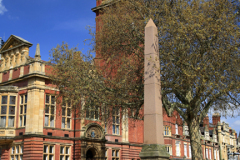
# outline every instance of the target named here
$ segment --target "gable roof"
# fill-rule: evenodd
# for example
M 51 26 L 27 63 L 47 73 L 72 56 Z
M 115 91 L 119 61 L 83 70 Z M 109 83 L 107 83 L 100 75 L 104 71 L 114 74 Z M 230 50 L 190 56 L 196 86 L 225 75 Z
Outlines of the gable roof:
M 31 47 L 33 44 L 26 40 L 20 37 L 13 35 L 12 34 L 4 44 L 0 50 L 0 52 L 6 52 L 12 49 L 14 49 L 24 45 Z

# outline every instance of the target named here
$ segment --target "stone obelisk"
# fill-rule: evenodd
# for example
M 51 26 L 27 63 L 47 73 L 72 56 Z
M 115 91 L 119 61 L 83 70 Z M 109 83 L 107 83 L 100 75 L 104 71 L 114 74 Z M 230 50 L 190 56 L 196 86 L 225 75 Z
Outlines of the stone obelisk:
M 169 155 L 166 149 L 164 144 L 163 129 L 163 122 L 162 107 L 161 94 L 160 71 L 159 54 L 158 39 L 157 35 L 158 33 L 157 28 L 152 19 L 150 19 L 145 28 L 145 38 L 144 61 L 144 144 L 142 150 L 140 154 L 140 158 L 148 160 L 152 159 L 163 160 L 169 159 Z

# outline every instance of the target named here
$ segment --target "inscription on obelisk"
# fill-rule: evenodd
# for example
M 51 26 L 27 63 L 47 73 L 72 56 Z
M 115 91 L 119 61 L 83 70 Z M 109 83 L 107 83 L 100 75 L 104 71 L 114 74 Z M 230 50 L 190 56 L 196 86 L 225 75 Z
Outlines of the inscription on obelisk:
M 144 144 L 142 150 L 140 154 L 141 159 L 154 159 L 163 160 L 169 159 L 169 155 L 166 149 L 164 144 L 163 129 L 163 124 L 162 105 L 161 96 L 160 91 L 161 93 L 160 73 L 159 52 L 157 32 L 157 28 L 152 19 L 150 19 L 145 28 L 145 33 L 144 66 Z

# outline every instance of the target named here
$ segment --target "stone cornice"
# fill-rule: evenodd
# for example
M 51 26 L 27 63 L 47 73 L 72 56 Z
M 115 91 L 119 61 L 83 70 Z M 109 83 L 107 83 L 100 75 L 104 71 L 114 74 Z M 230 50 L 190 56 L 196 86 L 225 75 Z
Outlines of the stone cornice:
M 21 77 L 15 79 L 9 80 L 5 82 L 0 83 L 0 86 L 2 86 L 18 82 L 18 81 L 22 81 L 22 80 L 34 77 L 38 77 L 42 78 L 49 79 L 49 77 L 43 74 L 39 73 L 32 73 L 25 75 Z
M 96 11 L 106 7 L 120 1 L 121 0 L 111 0 L 98 6 L 91 9 L 93 12 L 97 12 Z

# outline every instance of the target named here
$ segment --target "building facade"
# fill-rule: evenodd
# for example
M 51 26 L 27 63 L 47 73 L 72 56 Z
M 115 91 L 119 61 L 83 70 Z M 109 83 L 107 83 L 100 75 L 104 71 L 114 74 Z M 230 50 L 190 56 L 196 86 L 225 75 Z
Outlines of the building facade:
M 99 120 L 98 113 L 94 115 L 86 113 L 86 118 L 80 119 L 71 111 L 71 107 L 67 104 L 63 106 L 57 106 L 55 94 L 58 92 L 50 82 L 48 75 L 51 71 L 51 65 L 41 60 L 39 44 L 38 44 L 34 58 L 29 57 L 29 49 L 33 44 L 17 36 L 11 35 L 1 48 L 0 89 L 1 108 L 0 119 L 0 137 L 1 159 L 7 160 L 8 159 L 14 160 L 31 159 L 57 160 L 84 159 L 90 158 L 99 159 L 138 159 L 143 141 L 143 124 L 142 120 L 133 121 L 127 116 L 122 116 L 120 112 L 116 111 L 112 117 L 116 120 L 110 125 L 106 125 Z
M 40 48 L 38 44 L 33 58 L 29 57 L 29 50 L 32 44 L 19 36 L 11 35 L 5 43 L 1 45 L 0 52 L 1 57 L 0 68 L 0 149 L 0 159 L 5 160 L 81 160 L 89 159 L 138 160 L 141 150 L 143 142 L 143 120 L 140 119 L 136 120 L 127 113 L 115 111 L 113 115 L 113 123 L 105 124 L 99 116 L 99 110 L 92 108 L 86 111 L 85 118 L 79 118 L 76 111 L 71 111 L 71 106 L 67 104 L 60 106 L 56 104 L 56 95 L 58 91 L 51 83 L 49 77 L 51 73 L 51 64 L 42 60 L 41 61 Z M 226 123 L 220 123 L 220 116 L 215 115 L 211 125 L 207 116 L 200 128 L 202 147 L 205 159 L 226 159 L 227 152 L 237 152 L 236 135 L 235 131 L 228 127 Z M 175 111 L 170 117 L 163 110 L 164 130 L 164 140 L 166 147 L 171 159 L 191 159 L 191 145 L 187 126 Z M 99 17 L 98 11 L 101 6 L 107 4 L 97 0 L 97 7 L 93 9 Z

